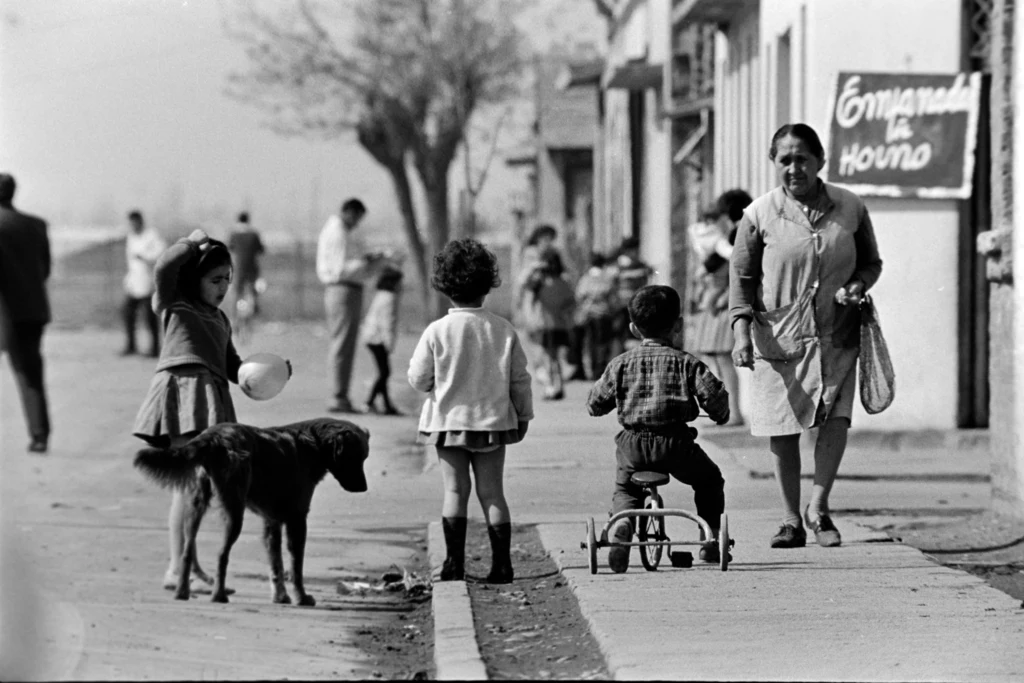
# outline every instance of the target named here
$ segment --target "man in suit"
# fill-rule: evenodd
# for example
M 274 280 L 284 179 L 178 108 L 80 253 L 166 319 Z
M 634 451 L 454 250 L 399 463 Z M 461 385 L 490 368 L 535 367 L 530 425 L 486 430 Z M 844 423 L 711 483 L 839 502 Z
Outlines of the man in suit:
M 50 427 L 44 382 L 41 350 L 43 331 L 51 316 L 46 284 L 51 268 L 51 255 L 46 222 L 37 217 L 22 213 L 14 208 L 12 203 L 16 188 L 15 179 L 10 174 L 0 173 L 0 342 L 9 355 L 25 414 L 31 440 L 28 448 L 30 452 L 43 453 L 47 452 Z

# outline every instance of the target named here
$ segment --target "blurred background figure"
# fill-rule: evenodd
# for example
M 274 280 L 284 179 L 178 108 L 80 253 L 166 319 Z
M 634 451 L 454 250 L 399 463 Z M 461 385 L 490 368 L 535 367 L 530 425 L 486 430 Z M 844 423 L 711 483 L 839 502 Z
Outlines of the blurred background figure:
M 129 228 L 126 238 L 126 256 L 127 270 L 123 282 L 125 297 L 122 309 L 122 314 L 125 331 L 125 345 L 121 353 L 122 356 L 137 354 L 136 333 L 137 310 L 141 309 L 150 337 L 149 356 L 155 358 L 159 356 L 160 332 L 158 318 L 152 307 L 152 296 L 154 292 L 154 268 L 156 261 L 166 246 L 165 242 L 155 230 L 146 226 L 141 211 L 133 210 L 127 214 Z
M 324 299 L 328 331 L 331 338 L 328 354 L 328 362 L 332 383 L 332 392 L 326 410 L 333 413 L 359 413 L 350 400 L 349 391 L 362 311 L 364 281 L 373 275 L 376 255 L 365 255 L 362 244 L 352 235 L 367 214 L 366 206 L 357 198 L 350 198 L 341 205 L 339 213 L 330 217 L 322 229 L 318 240 L 316 267 L 318 277 L 325 288 Z
M 235 225 L 230 234 L 227 242 L 234 266 L 232 282 L 231 298 L 234 302 L 230 309 L 233 330 L 243 342 L 247 341 L 251 333 L 252 320 L 259 312 L 260 275 L 259 260 L 265 249 L 259 234 L 251 225 L 248 212 L 239 212 Z
M 576 310 L 575 319 L 581 340 L 581 361 L 584 378 L 593 381 L 600 377 L 611 357 L 610 355 L 615 315 L 619 308 L 616 277 L 611 269 L 607 267 L 607 257 L 595 251 L 591 256 L 590 267 L 580 278 L 576 286 Z
M 612 353 L 616 355 L 638 343 L 629 330 L 629 321 L 628 305 L 631 298 L 637 291 L 649 283 L 653 269 L 639 258 L 639 238 L 630 236 L 622 241 L 615 260 L 614 269 L 617 285 L 617 298 L 619 309 L 615 317 L 614 334 L 614 346 Z
M 564 374 L 570 340 L 569 335 L 574 322 L 575 296 L 572 288 L 564 277 L 564 268 L 560 254 L 553 247 L 549 247 L 542 253 L 523 285 L 521 307 L 527 336 L 535 347 L 533 355 L 538 379 L 545 387 L 544 400 L 560 400 L 564 398 Z
M 16 185 L 14 177 L 0 172 L 0 349 L 6 350 L 15 377 L 30 435 L 29 452 L 41 453 L 47 452 L 50 424 L 44 378 L 42 339 L 45 326 L 52 320 L 46 284 L 51 272 L 51 254 L 46 222 L 37 217 L 22 213 L 12 206 Z
M 685 345 L 685 350 L 699 357 L 717 377 L 723 381 L 729 393 L 730 409 L 729 425 L 739 425 L 744 422 L 739 408 L 737 372 L 730 358 L 733 342 L 729 309 L 729 261 L 733 248 L 730 233 L 734 234 L 735 228 L 727 213 L 722 213 L 717 204 L 704 210 L 701 221 L 688 227 L 691 256 L 689 271 L 692 275 L 688 311 L 692 320 L 689 338 Z
M 362 324 L 361 337 L 374 359 L 377 369 L 377 375 L 366 403 L 367 412 L 397 415 L 402 414 L 392 403 L 388 389 L 388 381 L 390 377 L 390 355 L 395 347 L 398 331 L 398 319 L 399 301 L 403 276 L 400 259 L 390 258 L 385 262 L 377 279 L 375 292 Z M 376 400 L 379 395 L 383 401 L 383 409 L 377 409 Z

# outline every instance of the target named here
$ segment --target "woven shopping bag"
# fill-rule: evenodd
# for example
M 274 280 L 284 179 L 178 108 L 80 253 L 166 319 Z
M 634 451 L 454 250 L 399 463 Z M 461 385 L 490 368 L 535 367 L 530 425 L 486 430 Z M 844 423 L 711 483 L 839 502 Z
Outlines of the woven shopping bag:
M 866 412 L 870 414 L 880 413 L 890 406 L 894 399 L 895 391 L 895 376 L 887 345 L 881 330 L 876 308 L 870 296 L 866 296 L 861 303 L 861 336 L 859 356 L 860 366 L 859 386 L 861 402 Z

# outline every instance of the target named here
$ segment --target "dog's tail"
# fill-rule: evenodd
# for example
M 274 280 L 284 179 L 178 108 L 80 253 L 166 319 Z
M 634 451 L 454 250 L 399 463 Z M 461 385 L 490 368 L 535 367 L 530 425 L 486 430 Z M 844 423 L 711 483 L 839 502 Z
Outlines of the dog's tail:
M 165 488 L 186 488 L 195 482 L 201 462 L 198 457 L 199 449 L 186 445 L 179 448 L 143 448 L 135 455 L 134 466 L 156 483 Z

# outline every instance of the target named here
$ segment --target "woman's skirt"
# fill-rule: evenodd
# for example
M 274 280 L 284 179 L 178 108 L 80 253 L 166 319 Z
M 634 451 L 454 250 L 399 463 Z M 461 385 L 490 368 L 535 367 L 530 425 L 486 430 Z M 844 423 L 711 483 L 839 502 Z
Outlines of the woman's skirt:
M 192 364 L 161 370 L 154 375 L 147 394 L 135 420 L 132 434 L 150 443 L 164 443 L 170 438 L 196 434 L 215 424 L 237 421 L 228 383 L 214 375 L 206 366 Z
M 489 452 L 505 445 L 517 443 L 522 439 L 517 428 L 503 431 L 489 431 L 453 430 L 437 432 L 427 432 L 419 431 L 417 439 L 417 443 L 439 447 L 458 447 L 474 452 Z

